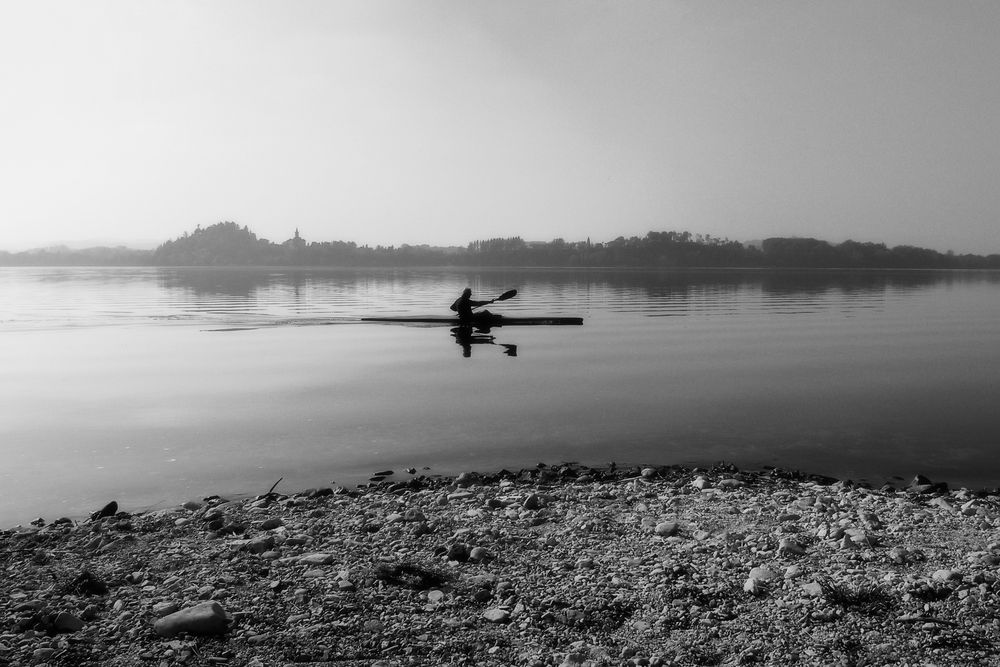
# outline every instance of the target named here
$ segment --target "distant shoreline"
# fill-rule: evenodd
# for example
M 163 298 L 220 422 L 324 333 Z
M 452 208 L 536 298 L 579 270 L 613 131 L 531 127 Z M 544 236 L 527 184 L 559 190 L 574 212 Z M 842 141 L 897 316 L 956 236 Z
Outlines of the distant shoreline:
M 0 265 L 146 265 L 164 267 L 195 266 L 305 266 L 426 268 L 448 266 L 528 268 L 532 267 L 727 268 L 962 269 L 1000 269 L 1000 254 L 981 255 L 948 253 L 907 245 L 889 247 L 883 243 L 848 241 L 836 244 L 814 238 L 777 237 L 746 243 L 683 231 L 651 231 L 643 237 L 618 238 L 602 242 L 553 240 L 549 242 L 532 242 L 516 237 L 475 240 L 463 246 L 400 245 L 372 247 L 344 241 L 307 242 L 296 229 L 294 237 L 276 244 L 233 222 L 220 222 L 162 243 L 154 250 L 136 250 L 122 246 L 79 249 L 56 247 L 13 253 L 0 251 Z

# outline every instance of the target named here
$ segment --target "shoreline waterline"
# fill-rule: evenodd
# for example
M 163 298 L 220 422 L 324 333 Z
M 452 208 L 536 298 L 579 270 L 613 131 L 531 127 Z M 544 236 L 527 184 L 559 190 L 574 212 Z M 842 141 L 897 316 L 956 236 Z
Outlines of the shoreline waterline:
M 922 471 L 914 471 L 910 481 L 896 474 L 878 484 L 862 478 L 857 479 L 779 465 L 743 466 L 729 461 L 665 463 L 637 462 L 611 462 L 604 464 L 575 461 L 564 461 L 556 463 L 539 462 L 528 467 L 494 466 L 477 470 L 460 465 L 437 462 L 435 466 L 374 468 L 367 472 L 353 471 L 335 475 L 338 480 L 306 486 L 294 485 L 279 474 L 270 490 L 282 495 L 306 495 L 318 489 L 328 488 L 340 493 L 376 488 L 382 483 L 399 484 L 414 480 L 432 480 L 438 483 L 449 483 L 463 475 L 498 477 L 535 470 L 584 469 L 610 474 L 619 474 L 623 471 L 632 471 L 636 476 L 644 469 L 701 472 L 712 469 L 729 468 L 753 474 L 778 474 L 794 479 L 821 481 L 827 484 L 839 483 L 871 490 L 905 490 L 914 478 L 932 479 L 936 488 L 959 490 L 979 496 L 1000 496 L 1000 487 L 954 485 L 951 480 L 925 476 Z M 257 489 L 233 488 L 206 489 L 204 493 L 166 495 L 158 492 L 161 498 L 155 502 L 123 502 L 113 493 L 91 494 L 93 501 L 88 505 L 75 501 L 79 511 L 67 514 L 32 512 L 0 527 L 0 532 L 17 530 L 27 525 L 46 525 L 56 521 L 84 522 L 95 511 L 112 502 L 124 512 L 132 514 L 145 514 L 164 510 L 189 502 L 204 502 L 208 500 L 224 498 L 228 501 L 244 501 L 259 495 L 266 484 Z

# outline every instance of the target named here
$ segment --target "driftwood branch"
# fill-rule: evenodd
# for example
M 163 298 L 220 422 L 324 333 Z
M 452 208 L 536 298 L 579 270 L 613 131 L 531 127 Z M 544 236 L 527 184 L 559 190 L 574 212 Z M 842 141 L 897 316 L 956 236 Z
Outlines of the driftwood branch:
M 958 623 L 931 616 L 921 615 L 905 615 L 894 619 L 898 622 L 905 623 L 911 623 L 926 622 L 958 627 Z
M 269 496 L 273 494 L 274 490 L 283 479 L 283 476 L 276 481 L 265 495 Z

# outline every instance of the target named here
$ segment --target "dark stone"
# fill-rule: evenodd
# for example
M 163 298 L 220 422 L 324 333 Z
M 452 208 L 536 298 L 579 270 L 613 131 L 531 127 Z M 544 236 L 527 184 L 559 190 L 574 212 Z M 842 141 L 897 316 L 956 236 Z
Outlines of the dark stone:
M 88 571 L 84 569 L 67 587 L 67 591 L 87 595 L 106 595 L 108 592 L 108 587 L 104 582 Z
M 154 630 L 159 636 L 171 637 L 183 632 L 195 635 L 217 635 L 225 632 L 231 619 L 219 603 L 214 601 L 208 601 L 174 613 L 157 620 L 154 624 Z
M 76 616 L 64 611 L 57 614 L 53 622 L 54 630 L 58 632 L 72 633 L 81 630 L 85 625 L 83 620 Z
M 475 472 L 462 472 L 455 480 L 455 484 L 460 487 L 467 487 L 480 483 L 480 475 Z
M 90 519 L 94 521 L 115 515 L 118 511 L 118 505 L 116 501 L 111 501 L 101 509 L 91 515 Z
M 246 526 L 240 523 L 232 523 L 224 526 L 216 531 L 221 535 L 226 535 L 241 534 L 246 531 Z
M 458 542 L 453 544 L 448 548 L 447 555 L 448 560 L 451 560 L 459 562 L 464 562 L 469 560 L 470 550 L 467 544 Z
M 446 574 L 412 563 L 387 564 L 381 563 L 375 567 L 375 576 L 379 579 L 388 583 L 423 590 L 439 587 L 449 581 Z

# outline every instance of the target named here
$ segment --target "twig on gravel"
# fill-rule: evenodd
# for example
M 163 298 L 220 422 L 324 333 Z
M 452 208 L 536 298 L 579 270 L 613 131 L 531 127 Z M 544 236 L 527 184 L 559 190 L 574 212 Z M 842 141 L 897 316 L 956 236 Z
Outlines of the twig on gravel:
M 959 627 L 958 623 L 932 616 L 920 615 L 904 615 L 896 618 L 895 621 L 903 623 L 910 623 L 927 622 L 934 623 L 956 627 Z

